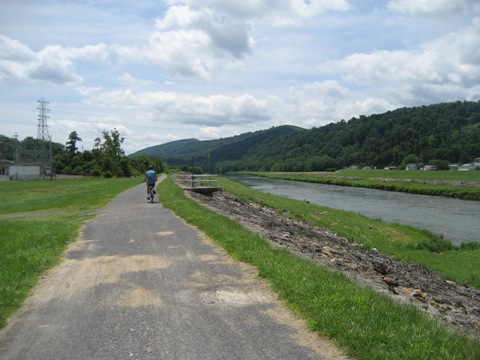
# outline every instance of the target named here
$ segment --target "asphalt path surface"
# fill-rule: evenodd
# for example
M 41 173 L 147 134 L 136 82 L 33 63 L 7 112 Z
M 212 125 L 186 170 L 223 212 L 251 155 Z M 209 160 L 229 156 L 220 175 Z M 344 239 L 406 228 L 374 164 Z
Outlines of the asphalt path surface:
M 294 316 L 277 300 L 267 284 L 256 277 L 255 269 L 231 260 L 222 249 L 215 246 L 195 228 L 189 226 L 159 203 L 157 197 L 152 205 L 146 201 L 145 185 L 141 185 L 119 195 L 94 218 L 86 223 L 80 236 L 68 249 L 61 264 L 48 272 L 34 289 L 25 304 L 0 333 L 0 359 L 246 359 L 345 359 L 342 355 L 328 342 L 305 330 L 303 322 Z

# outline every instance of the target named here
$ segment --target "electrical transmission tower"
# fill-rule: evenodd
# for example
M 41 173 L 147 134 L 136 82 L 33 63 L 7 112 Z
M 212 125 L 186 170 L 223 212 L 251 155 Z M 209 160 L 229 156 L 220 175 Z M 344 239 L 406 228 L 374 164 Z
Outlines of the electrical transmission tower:
M 36 108 L 39 110 L 38 119 L 38 127 L 37 138 L 39 146 L 39 156 L 41 171 L 44 177 L 47 172 L 47 168 L 50 172 L 50 165 L 51 161 L 46 162 L 49 158 L 46 145 L 51 140 L 49 135 L 47 121 L 47 119 L 50 117 L 46 114 L 51 110 L 47 108 L 49 102 L 43 99 L 38 100 L 39 106 Z

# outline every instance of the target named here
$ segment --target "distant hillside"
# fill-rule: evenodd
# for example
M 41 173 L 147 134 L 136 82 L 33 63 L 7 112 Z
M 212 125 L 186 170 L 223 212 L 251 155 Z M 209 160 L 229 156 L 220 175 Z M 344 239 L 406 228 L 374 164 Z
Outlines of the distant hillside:
M 406 162 L 467 163 L 480 156 L 480 102 L 458 102 L 444 103 L 434 105 L 399 109 L 382 114 L 378 114 L 345 120 L 309 130 L 288 126 L 282 126 L 252 133 L 248 133 L 229 138 L 208 141 L 184 140 L 161 145 L 143 150 L 134 154 L 135 156 L 147 151 L 156 151 L 147 154 L 162 157 L 170 165 L 192 165 L 192 158 L 195 165 L 220 172 L 248 170 L 253 171 L 315 171 L 332 170 L 354 165 L 375 167 L 398 166 Z M 211 153 L 210 164 L 207 156 Z
M 360 167 L 368 166 L 380 168 L 388 166 L 399 166 L 407 162 L 438 163 L 448 167 L 448 163 L 468 163 L 480 156 L 480 102 L 459 102 L 443 103 L 434 105 L 410 108 L 403 108 L 381 114 L 360 117 L 289 135 L 277 140 L 265 142 L 239 161 L 228 161 L 217 164 L 217 171 L 222 172 L 248 170 L 275 171 L 317 171 L 332 170 L 356 165 Z
M 206 171 L 208 166 L 213 171 L 219 162 L 239 160 L 249 154 L 254 153 L 256 148 L 265 142 L 271 141 L 283 136 L 306 130 L 299 127 L 284 125 L 285 126 L 273 127 L 267 130 L 246 133 L 231 137 L 214 140 L 200 141 L 196 139 L 188 139 L 175 141 L 143 149 L 130 155 L 130 157 L 134 157 L 143 155 L 160 157 L 166 161 L 169 166 L 177 166 L 186 165 L 191 166 L 193 161 L 194 166 L 202 166 Z
M 196 139 L 186 139 L 174 141 L 167 143 L 146 148 L 136 152 L 130 155 L 131 157 L 142 156 L 154 156 L 166 158 L 171 158 L 176 156 L 180 154 L 190 153 L 192 148 L 194 148 L 202 142 Z

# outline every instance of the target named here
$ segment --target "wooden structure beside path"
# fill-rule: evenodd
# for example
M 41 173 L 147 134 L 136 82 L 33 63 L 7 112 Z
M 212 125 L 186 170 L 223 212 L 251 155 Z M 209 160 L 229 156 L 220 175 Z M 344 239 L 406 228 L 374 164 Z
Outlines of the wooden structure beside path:
M 204 194 L 210 196 L 215 192 L 223 190 L 218 186 L 219 182 L 219 178 L 218 175 L 206 174 L 201 175 L 182 173 L 177 174 L 173 175 L 174 180 L 182 189 L 195 192 Z

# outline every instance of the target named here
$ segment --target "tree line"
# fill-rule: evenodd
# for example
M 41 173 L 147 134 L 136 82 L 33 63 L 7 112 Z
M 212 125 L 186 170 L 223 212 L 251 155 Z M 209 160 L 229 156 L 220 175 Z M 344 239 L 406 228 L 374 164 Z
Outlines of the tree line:
M 79 151 L 78 144 L 82 140 L 76 131 L 71 132 L 65 145 L 54 143 L 51 144 L 54 171 L 56 174 L 77 175 L 112 177 L 129 177 L 144 174 L 151 164 L 157 172 L 162 172 L 166 171 L 167 165 L 161 158 L 153 156 L 140 156 L 133 158 L 126 156 L 122 146 L 124 139 L 116 129 L 109 131 L 103 131 L 101 137 L 95 138 L 94 148 L 90 150 Z M 40 140 L 28 137 L 21 141 L 17 141 L 4 136 L 0 136 L 0 141 L 4 143 L 6 159 L 15 163 L 15 153 L 16 149 L 20 148 L 23 154 L 34 153 L 39 147 Z M 36 159 L 24 158 L 19 162 L 32 163 Z

